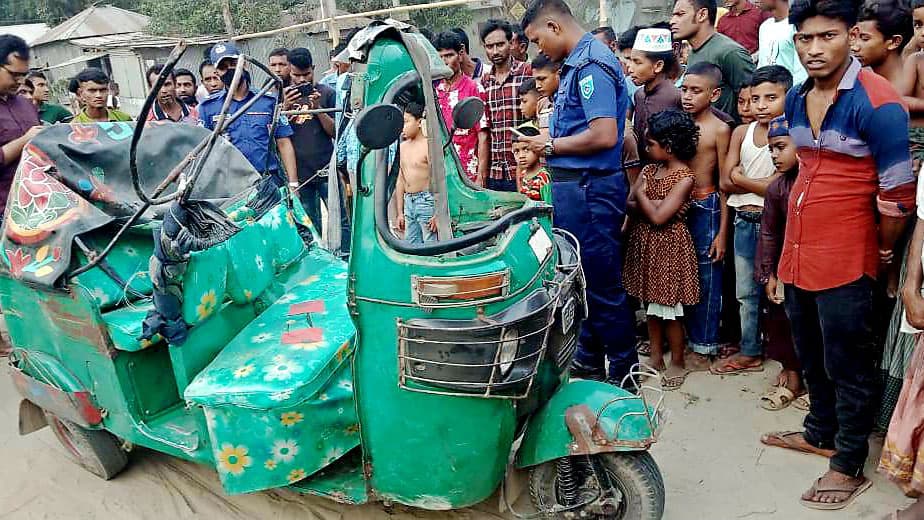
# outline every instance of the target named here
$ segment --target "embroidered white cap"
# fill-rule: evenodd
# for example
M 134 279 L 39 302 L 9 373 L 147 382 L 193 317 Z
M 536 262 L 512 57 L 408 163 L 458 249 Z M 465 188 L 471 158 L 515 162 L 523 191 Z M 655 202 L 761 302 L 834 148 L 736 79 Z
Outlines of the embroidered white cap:
M 672 38 L 670 30 L 657 28 L 646 28 L 638 31 L 633 47 L 634 50 L 659 53 L 672 51 Z

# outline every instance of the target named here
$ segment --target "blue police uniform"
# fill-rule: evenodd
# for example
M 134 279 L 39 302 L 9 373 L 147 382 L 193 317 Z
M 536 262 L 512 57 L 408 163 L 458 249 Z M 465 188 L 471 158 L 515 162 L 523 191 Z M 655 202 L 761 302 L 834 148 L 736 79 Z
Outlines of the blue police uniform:
M 590 120 L 610 117 L 617 121 L 619 137 L 616 146 L 588 155 L 551 155 L 546 160 L 552 172 L 552 191 L 555 208 L 555 225 L 573 233 L 581 243 L 583 268 L 586 276 L 589 315 L 584 324 L 574 363 L 577 371 L 596 371 L 604 368 L 604 354 L 609 361 L 609 377 L 618 383 L 639 360 L 635 349 L 634 320 L 622 282 L 623 253 L 621 228 L 624 221 L 628 188 L 622 167 L 622 146 L 628 99 L 622 69 L 613 52 L 587 33 L 563 62 L 560 84 L 550 122 L 550 134 L 552 138 L 576 135 L 588 129 Z
M 285 179 L 279 170 L 279 163 L 276 154 L 270 152 L 270 138 L 269 133 L 276 102 L 276 98 L 269 94 L 264 94 L 248 111 L 228 127 L 225 136 L 247 158 L 258 172 L 269 171 L 283 186 Z M 199 105 L 199 124 L 211 130 L 215 128 L 224 101 L 225 90 L 211 95 Z M 292 137 L 293 131 L 286 117 L 280 116 L 275 131 L 275 138 Z M 251 90 L 243 101 L 231 99 L 228 115 L 233 114 L 257 94 Z

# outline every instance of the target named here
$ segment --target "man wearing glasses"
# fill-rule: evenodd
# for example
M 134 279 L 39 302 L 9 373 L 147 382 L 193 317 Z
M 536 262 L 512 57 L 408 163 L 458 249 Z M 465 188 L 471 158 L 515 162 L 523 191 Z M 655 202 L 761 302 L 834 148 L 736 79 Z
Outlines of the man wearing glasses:
M 5 207 L 14 174 L 23 149 L 27 142 L 41 130 L 37 111 L 33 103 L 27 98 L 17 95 L 18 88 L 24 81 L 29 71 L 29 49 L 25 41 L 13 35 L 5 34 L 0 36 L 0 214 L 5 213 Z M 8 354 L 10 349 L 8 343 L 0 335 L 0 357 Z

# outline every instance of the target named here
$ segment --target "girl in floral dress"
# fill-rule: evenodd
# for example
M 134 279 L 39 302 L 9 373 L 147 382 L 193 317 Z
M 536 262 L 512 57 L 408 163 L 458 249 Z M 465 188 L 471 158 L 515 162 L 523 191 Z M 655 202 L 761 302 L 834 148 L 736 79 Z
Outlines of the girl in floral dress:
M 632 215 L 624 275 L 626 292 L 642 301 L 646 311 L 651 350 L 651 362 L 657 370 L 665 370 L 664 355 L 665 338 L 671 353 L 671 364 L 662 377 L 662 387 L 666 390 L 675 390 L 681 386 L 689 372 L 684 364 L 685 336 L 680 319 L 683 315 L 683 306 L 697 303 L 699 298 L 697 262 L 692 238 L 682 216 L 683 210 L 689 205 L 694 184 L 694 174 L 687 164 L 694 157 L 699 137 L 698 127 L 689 114 L 669 109 L 650 116 L 646 141 L 648 155 L 654 162 L 643 169 L 629 195 L 627 206 Z

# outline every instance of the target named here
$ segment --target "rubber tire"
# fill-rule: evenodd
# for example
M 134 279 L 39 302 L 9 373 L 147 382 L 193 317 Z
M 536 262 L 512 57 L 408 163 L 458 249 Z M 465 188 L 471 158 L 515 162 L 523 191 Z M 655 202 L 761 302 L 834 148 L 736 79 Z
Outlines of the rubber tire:
M 625 452 L 593 455 L 607 470 L 611 477 L 618 480 L 618 486 L 623 495 L 623 513 L 606 520 L 661 520 L 664 512 L 665 500 L 665 490 L 662 476 L 656 463 L 648 452 Z M 555 485 L 557 473 L 556 460 L 552 460 L 532 468 L 530 472 L 530 490 L 533 503 L 538 511 L 548 510 L 556 505 Z
M 45 412 L 50 428 L 74 461 L 91 473 L 105 480 L 110 480 L 123 470 L 128 462 L 127 453 L 122 449 L 120 441 L 108 431 L 102 430 L 88 430 L 72 422 L 58 417 L 51 413 Z

